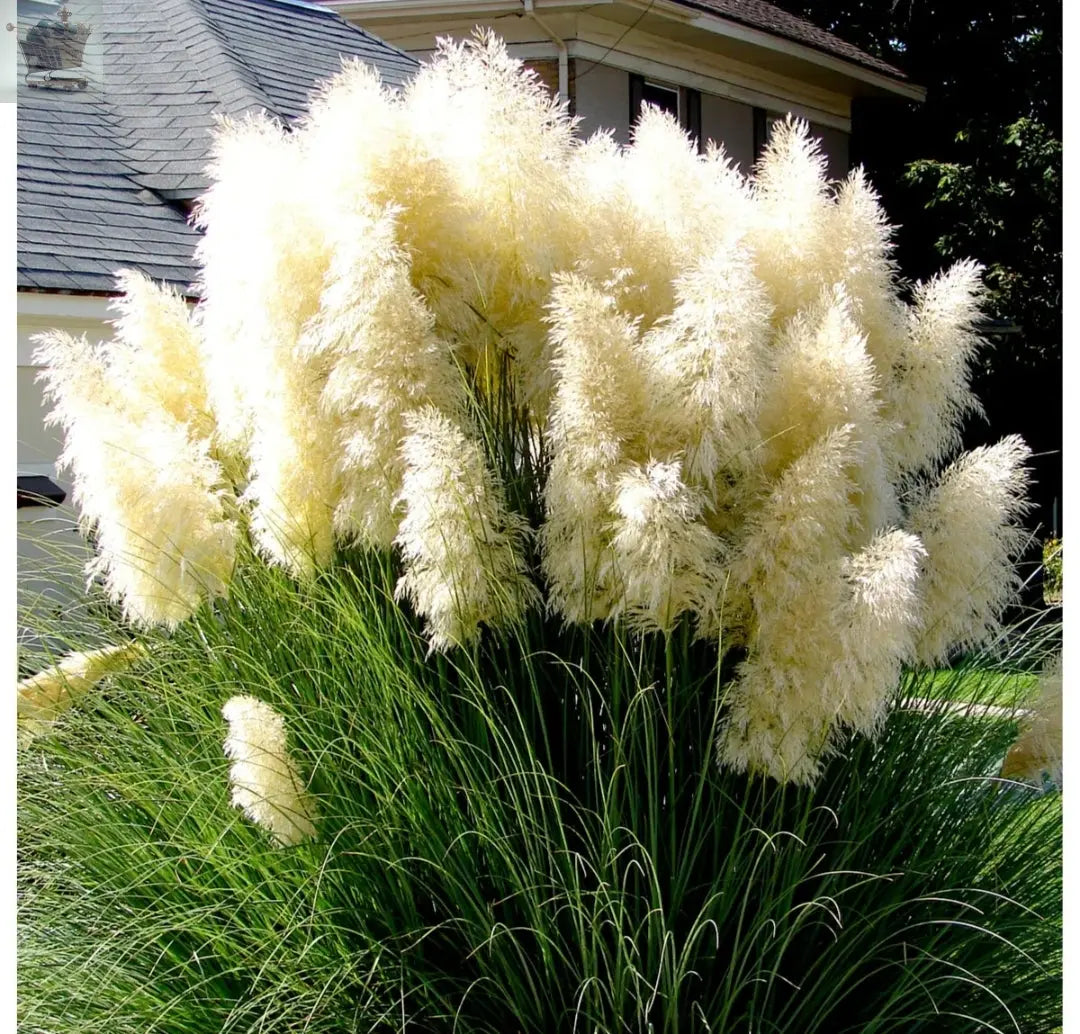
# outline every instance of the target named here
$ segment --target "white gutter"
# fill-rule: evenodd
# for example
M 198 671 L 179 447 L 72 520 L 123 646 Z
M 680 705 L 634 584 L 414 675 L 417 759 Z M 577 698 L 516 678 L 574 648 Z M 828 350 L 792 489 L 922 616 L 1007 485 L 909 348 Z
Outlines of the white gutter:
M 120 294 L 108 296 L 64 294 L 57 292 L 17 291 L 17 317 L 34 322 L 47 322 L 53 319 L 100 321 L 117 318 L 116 310 L 111 307 Z
M 536 12 L 534 6 L 534 0 L 523 0 L 525 12 L 537 25 L 544 32 L 548 35 L 555 44 L 558 54 L 558 88 L 560 101 L 564 104 L 569 104 L 568 73 L 568 51 L 566 43 L 549 28 Z

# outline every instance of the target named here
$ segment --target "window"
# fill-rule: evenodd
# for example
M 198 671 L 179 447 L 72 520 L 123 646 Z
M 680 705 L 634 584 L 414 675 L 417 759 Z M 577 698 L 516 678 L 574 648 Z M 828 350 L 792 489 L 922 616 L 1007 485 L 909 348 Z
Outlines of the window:
M 837 180 L 846 177 L 851 167 L 849 157 L 849 133 L 810 122 L 809 126 L 811 135 L 816 140 L 827 163 L 827 175 L 830 180 Z M 754 123 L 754 163 L 759 160 L 773 133 L 775 127 L 784 121 L 787 115 L 757 107 L 753 109 Z
M 775 127 L 784 121 L 787 116 L 786 113 L 767 110 L 756 106 L 753 110 L 754 124 L 754 162 L 758 161 L 772 136 Z
M 654 81 L 632 73 L 630 79 L 630 121 L 631 127 L 637 123 L 644 104 L 650 104 L 674 116 L 685 131 L 701 146 L 701 97 L 697 90 Z
M 753 111 L 753 159 L 755 164 L 759 161 L 767 144 L 771 129 L 771 120 L 764 108 L 754 106 Z

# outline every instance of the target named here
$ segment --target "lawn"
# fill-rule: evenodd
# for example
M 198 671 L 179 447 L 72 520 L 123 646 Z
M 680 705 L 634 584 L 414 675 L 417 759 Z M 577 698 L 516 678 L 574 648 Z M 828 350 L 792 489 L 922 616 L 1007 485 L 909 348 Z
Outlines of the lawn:
M 955 701 L 1008 708 L 1027 705 L 1033 701 L 1038 691 L 1038 675 L 1028 672 L 1005 672 L 979 668 L 942 669 L 927 673 L 912 674 L 907 677 L 907 696 L 915 696 L 926 699 Z

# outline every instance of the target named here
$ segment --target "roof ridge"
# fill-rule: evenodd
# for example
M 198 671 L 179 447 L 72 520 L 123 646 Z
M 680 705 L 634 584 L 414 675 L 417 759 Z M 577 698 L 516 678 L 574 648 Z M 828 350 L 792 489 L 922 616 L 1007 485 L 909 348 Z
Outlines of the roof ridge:
M 333 19 L 343 28 L 353 33 L 358 34 L 379 47 L 392 51 L 415 63 L 415 56 L 395 44 L 383 39 L 364 27 L 344 17 L 340 12 L 326 4 L 324 0 L 250 0 L 256 4 L 266 3 L 308 10 Z
M 238 54 L 221 28 L 207 9 L 203 0 L 178 0 L 197 10 L 198 22 L 203 30 L 202 38 L 206 47 L 189 45 L 188 40 L 182 40 L 193 62 L 202 73 L 203 82 L 212 88 L 218 76 L 214 71 L 213 57 L 224 57 L 232 67 L 233 72 L 246 88 L 246 93 L 235 94 L 229 101 L 215 89 L 213 93 L 219 111 L 230 116 L 241 114 L 255 107 L 261 107 L 281 119 L 280 115 L 266 93 L 256 71 L 249 66 Z

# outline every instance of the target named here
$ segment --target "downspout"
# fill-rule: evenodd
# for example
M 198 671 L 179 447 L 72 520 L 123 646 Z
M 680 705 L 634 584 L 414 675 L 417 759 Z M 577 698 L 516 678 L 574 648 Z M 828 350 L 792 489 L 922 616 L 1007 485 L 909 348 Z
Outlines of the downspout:
M 565 104 L 569 104 L 568 71 L 568 49 L 566 43 L 550 29 L 535 11 L 534 6 L 534 0 L 523 0 L 525 12 L 554 43 L 558 52 L 558 88 L 560 101 Z

